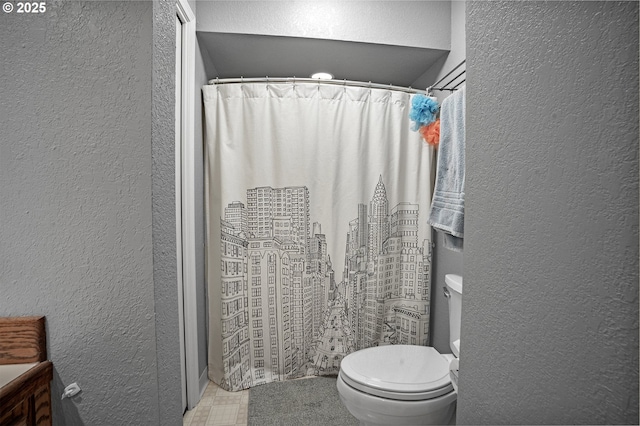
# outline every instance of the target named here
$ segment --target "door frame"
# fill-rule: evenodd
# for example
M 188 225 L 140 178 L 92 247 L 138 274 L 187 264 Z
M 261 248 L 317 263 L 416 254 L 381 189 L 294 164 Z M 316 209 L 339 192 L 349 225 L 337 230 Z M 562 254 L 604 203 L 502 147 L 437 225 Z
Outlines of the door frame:
M 178 296 L 181 339 L 184 343 L 184 369 L 186 384 L 187 409 L 193 409 L 201 398 L 199 380 L 198 363 L 196 275 L 195 198 L 195 152 L 194 148 L 195 138 L 195 68 L 196 18 L 186 0 L 176 0 L 176 14 L 181 24 L 181 52 L 176 52 L 176 56 L 181 53 L 182 66 L 180 71 L 182 82 L 179 93 L 181 97 L 181 109 L 175 113 L 180 115 L 180 146 L 176 146 L 176 197 L 177 213 L 176 220 L 178 268 Z

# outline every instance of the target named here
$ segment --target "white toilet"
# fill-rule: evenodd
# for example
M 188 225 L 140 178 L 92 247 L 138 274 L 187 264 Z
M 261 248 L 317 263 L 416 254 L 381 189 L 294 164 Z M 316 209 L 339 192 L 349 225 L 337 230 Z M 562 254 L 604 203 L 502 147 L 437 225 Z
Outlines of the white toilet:
M 351 353 L 342 360 L 337 385 L 340 398 L 349 411 L 353 415 L 364 425 L 440 425 L 455 424 L 455 411 L 457 395 L 457 383 L 453 384 L 450 377 L 450 365 L 459 355 L 459 343 L 461 311 L 462 276 L 449 274 L 445 276 L 446 287 L 445 294 L 448 299 L 450 324 L 450 346 L 453 354 L 441 354 L 435 349 L 431 347 L 408 345 L 393 345 L 368 348 Z

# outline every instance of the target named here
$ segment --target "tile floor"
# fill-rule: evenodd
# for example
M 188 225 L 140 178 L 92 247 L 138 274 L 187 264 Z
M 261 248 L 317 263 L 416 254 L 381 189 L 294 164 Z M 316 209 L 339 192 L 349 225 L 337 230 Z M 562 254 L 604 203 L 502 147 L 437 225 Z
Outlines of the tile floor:
M 201 400 L 195 408 L 185 413 L 183 420 L 183 426 L 197 426 L 238 425 L 247 426 L 248 412 L 249 390 L 245 390 L 237 392 L 229 392 L 224 390 L 214 383 L 210 381 Z

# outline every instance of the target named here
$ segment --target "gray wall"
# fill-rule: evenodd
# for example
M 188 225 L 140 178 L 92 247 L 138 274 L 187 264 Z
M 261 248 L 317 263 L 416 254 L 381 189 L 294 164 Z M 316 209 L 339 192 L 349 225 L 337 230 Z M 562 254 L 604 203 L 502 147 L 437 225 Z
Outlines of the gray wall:
M 53 395 L 54 423 L 59 425 L 148 424 L 177 424 L 181 422 L 179 370 L 175 297 L 175 232 L 173 190 L 173 2 L 47 2 L 47 12 L 41 16 L 0 14 L 0 38 L 3 42 L 3 71 L 0 75 L 0 121 L 2 140 L 0 147 L 0 224 L 1 316 L 46 315 L 49 355 L 54 365 Z M 59 400 L 63 387 L 77 380 L 83 392 L 72 400 Z M 166 65 L 160 55 L 170 55 Z
M 445 280 L 445 274 L 456 274 L 464 276 L 463 267 L 463 252 L 455 252 L 444 248 L 444 239 L 442 233 L 433 231 L 432 236 L 435 245 L 432 263 L 431 302 L 431 310 L 430 325 L 431 339 L 430 344 L 441 353 L 446 354 L 451 352 L 449 337 L 449 315 L 448 300 L 445 298 L 443 289 L 446 285 Z
M 450 20 L 441 18 L 450 14 L 450 1 L 429 1 L 425 2 L 405 1 L 344 1 L 302 2 L 289 0 L 273 2 L 257 1 L 198 1 L 197 30 L 201 31 L 313 38 L 441 49 L 446 50 L 450 44 Z
M 465 242 L 465 285 L 463 299 L 462 336 L 458 422 L 462 424 L 638 424 L 638 3 L 590 2 L 467 2 L 467 147 Z

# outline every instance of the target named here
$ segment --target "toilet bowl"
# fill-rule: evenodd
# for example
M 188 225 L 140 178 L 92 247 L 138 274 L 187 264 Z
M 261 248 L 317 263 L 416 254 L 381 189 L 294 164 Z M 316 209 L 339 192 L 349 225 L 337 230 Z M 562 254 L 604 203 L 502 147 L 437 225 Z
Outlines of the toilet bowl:
M 341 400 L 352 415 L 365 425 L 416 425 L 453 424 L 457 395 L 451 383 L 449 375 L 449 361 L 453 359 L 453 355 L 442 355 L 432 347 L 405 345 L 391 345 L 365 349 L 352 353 L 342 360 L 337 386 Z
M 451 377 L 457 378 L 457 358 L 460 353 L 460 332 L 462 276 L 450 274 L 445 276 L 445 296 L 448 300 L 450 327 L 449 343 L 453 354 L 441 354 L 433 347 L 406 345 L 395 345 L 372 347 L 354 352 L 346 356 L 341 362 L 337 383 L 340 399 L 352 415 L 364 425 L 444 425 L 455 424 L 455 415 L 457 395 L 457 384 L 451 382 Z

